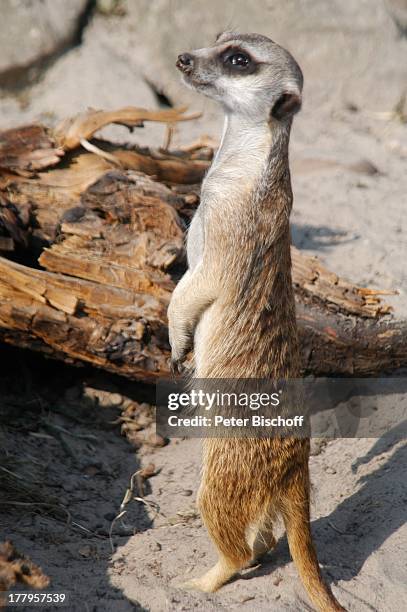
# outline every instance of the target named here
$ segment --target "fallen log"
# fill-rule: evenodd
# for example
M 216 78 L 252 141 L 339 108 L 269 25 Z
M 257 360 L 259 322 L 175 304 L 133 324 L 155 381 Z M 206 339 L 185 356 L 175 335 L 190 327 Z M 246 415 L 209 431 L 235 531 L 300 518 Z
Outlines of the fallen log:
M 91 138 L 95 131 L 110 121 L 133 126 L 154 118 L 169 124 L 186 118 L 182 110 L 150 112 L 138 109 L 124 109 L 111 113 L 94 111 L 65 122 L 53 130 L 35 126 L 10 131 L 0 134 L 0 248 L 9 259 L 0 258 L 0 340 L 44 353 L 70 363 L 88 363 L 131 378 L 151 382 L 168 374 L 169 347 L 167 333 L 166 308 L 175 283 L 185 266 L 184 231 L 199 201 L 199 183 L 209 165 L 213 150 L 200 143 L 184 151 L 153 150 L 136 147 L 121 147 Z M 407 323 L 393 320 L 378 291 L 356 287 L 323 267 L 316 258 L 305 256 L 293 247 L 293 278 L 296 295 L 304 372 L 320 375 L 374 375 L 407 365 Z

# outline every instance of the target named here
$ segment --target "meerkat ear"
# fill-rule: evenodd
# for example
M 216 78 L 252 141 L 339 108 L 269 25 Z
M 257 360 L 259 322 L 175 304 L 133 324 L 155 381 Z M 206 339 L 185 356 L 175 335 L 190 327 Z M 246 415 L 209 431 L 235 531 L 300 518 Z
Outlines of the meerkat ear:
M 293 92 L 284 92 L 278 99 L 275 103 L 271 111 L 271 115 L 275 118 L 281 120 L 292 116 L 300 110 L 301 106 L 301 95 L 297 93 Z
M 226 30 L 220 32 L 216 35 L 215 42 L 216 43 L 220 42 L 222 38 L 229 38 L 233 37 L 233 34 L 238 34 L 235 32 L 230 31 L 232 30 Z

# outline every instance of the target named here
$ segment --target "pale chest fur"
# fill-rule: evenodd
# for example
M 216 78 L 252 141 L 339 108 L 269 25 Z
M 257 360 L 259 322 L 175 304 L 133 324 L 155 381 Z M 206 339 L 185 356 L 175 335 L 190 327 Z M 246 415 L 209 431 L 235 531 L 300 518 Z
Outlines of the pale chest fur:
M 188 267 L 193 270 L 201 260 L 205 244 L 205 229 L 211 222 L 212 210 L 216 209 L 217 213 L 224 213 L 225 231 L 227 231 L 228 218 L 235 217 L 239 208 L 254 191 L 265 169 L 272 140 L 270 130 L 263 124 L 256 126 L 247 126 L 241 121 L 237 125 L 227 117 L 225 123 L 221 144 L 206 177 L 203 182 L 201 193 L 201 203 L 195 214 L 188 232 L 187 245 Z

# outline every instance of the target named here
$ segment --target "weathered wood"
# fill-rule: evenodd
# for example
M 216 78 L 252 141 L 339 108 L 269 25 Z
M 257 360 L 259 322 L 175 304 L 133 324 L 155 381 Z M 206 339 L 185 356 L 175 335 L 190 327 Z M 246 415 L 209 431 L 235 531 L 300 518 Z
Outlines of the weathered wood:
M 391 312 L 391 307 L 383 302 L 380 296 L 394 294 L 395 292 L 378 290 L 359 287 L 354 285 L 330 271 L 321 264 L 317 258 L 304 255 L 296 247 L 291 248 L 293 281 L 297 297 L 297 303 L 308 303 L 310 307 L 314 303 L 322 305 L 331 313 L 341 312 L 346 315 L 355 315 L 359 317 L 371 317 L 376 318 Z
M 59 146 L 66 150 L 70 150 L 79 146 L 82 140 L 87 140 L 91 137 L 99 130 L 109 124 L 116 124 L 131 128 L 138 127 L 143 127 L 145 121 L 150 121 L 170 124 L 181 121 L 186 121 L 200 117 L 200 113 L 194 113 L 189 115 L 185 115 L 186 107 L 154 111 L 133 107 L 127 107 L 120 109 L 111 111 L 93 110 L 86 111 L 63 121 L 51 132 Z
M 39 125 L 30 125 L 20 128 L 16 128 L 0 133 L 0 168 L 9 170 L 23 174 L 49 167 L 58 163 L 64 154 L 64 150 L 60 147 L 57 147 L 52 137 L 44 127 Z
M 199 183 L 209 164 L 212 150 L 198 144 L 190 149 L 173 152 L 135 148 L 130 149 L 87 139 L 108 120 L 134 125 L 152 117 L 145 111 L 125 109 L 116 113 L 93 112 L 67 122 L 54 131 L 22 129 L 26 144 L 18 148 L 17 132 L 0 134 L 0 162 L 5 159 L 0 179 L 0 246 L 13 247 L 25 258 L 38 259 L 41 269 L 0 258 L 0 340 L 32 349 L 71 363 L 87 363 L 133 378 L 150 382 L 168 374 L 169 348 L 167 334 L 166 308 L 177 278 L 185 266 L 184 231 L 199 201 Z M 384 316 L 390 309 L 382 302 L 378 291 L 356 287 L 324 268 L 316 258 L 305 256 L 293 247 L 293 273 L 304 367 L 304 371 L 318 375 L 373 375 L 407 365 L 407 325 Z M 175 121 L 178 111 L 162 111 L 159 121 Z M 65 161 L 54 169 L 46 169 L 42 164 L 47 155 L 51 167 L 65 154 Z M 42 160 L 34 172 L 33 160 Z M 48 151 L 43 157 L 37 151 Z M 10 139 L 10 152 L 5 144 Z
M 7 607 L 7 599 L 6 592 L 13 589 L 16 590 L 19 584 L 33 588 L 40 589 L 44 589 L 49 586 L 50 581 L 49 577 L 45 575 L 40 567 L 32 562 L 30 558 L 18 552 L 10 541 L 0 542 L 0 608 Z
M 144 293 L 33 269 L 0 259 L 0 337 L 7 342 L 41 351 L 70 363 L 83 361 L 116 373 L 150 382 L 169 374 L 168 365 L 169 352 L 166 323 L 166 308 L 173 285 L 168 281 L 168 289 L 159 285 L 162 294 L 158 297 L 155 282 L 150 285 L 151 293 Z M 304 367 L 305 372 L 321 375 L 373 375 L 405 366 L 407 362 L 407 326 L 400 322 L 331 312 L 321 304 L 308 304 L 296 300 Z
M 297 300 L 297 316 L 302 354 L 302 361 L 304 372 L 321 376 L 381 376 L 407 366 L 407 323 L 389 318 L 364 318 L 353 315 L 347 315 L 342 311 L 332 312 L 323 304 L 307 304 Z

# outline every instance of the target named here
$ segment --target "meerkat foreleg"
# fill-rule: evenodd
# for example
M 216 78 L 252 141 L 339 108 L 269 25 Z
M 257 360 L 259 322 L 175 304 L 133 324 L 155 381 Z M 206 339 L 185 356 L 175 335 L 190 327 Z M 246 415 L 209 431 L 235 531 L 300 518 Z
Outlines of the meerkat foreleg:
M 171 359 L 172 365 L 178 368 L 185 358 L 188 352 L 192 347 L 195 329 L 203 313 L 213 302 L 216 296 L 216 291 L 214 285 L 214 276 L 207 273 L 201 262 L 193 271 L 188 270 L 181 279 L 174 291 L 168 309 L 169 337 L 171 348 Z

